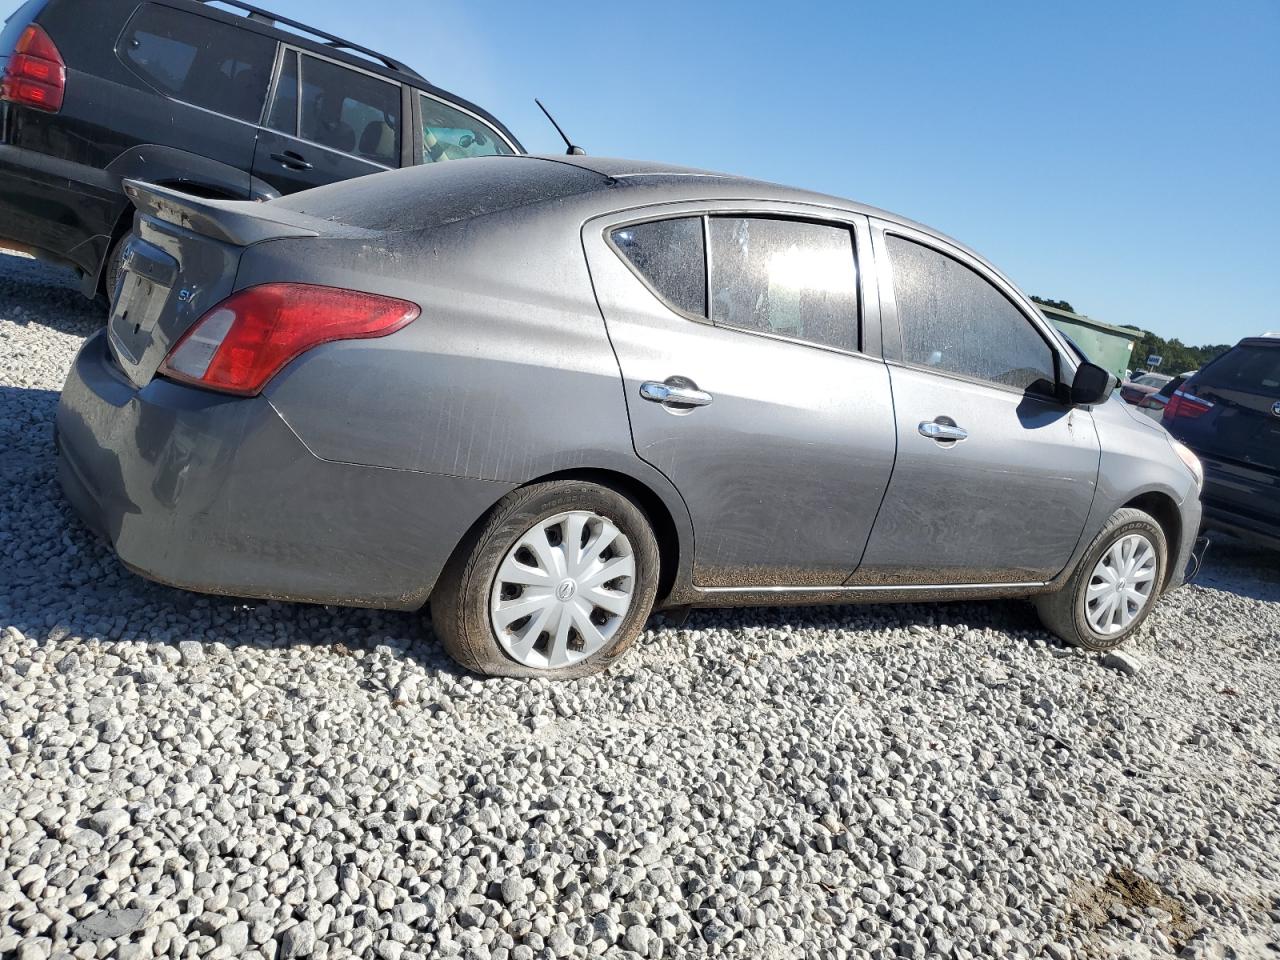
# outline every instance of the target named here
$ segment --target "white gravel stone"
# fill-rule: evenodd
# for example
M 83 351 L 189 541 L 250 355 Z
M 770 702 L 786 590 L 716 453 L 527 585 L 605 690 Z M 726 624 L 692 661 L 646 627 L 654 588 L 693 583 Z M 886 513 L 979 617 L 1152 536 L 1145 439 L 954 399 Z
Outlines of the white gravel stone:
M 609 674 L 563 684 L 470 678 L 446 659 L 418 615 L 195 596 L 138 579 L 75 518 L 58 491 L 51 431 L 58 393 L 75 350 L 102 320 L 63 273 L 30 260 L 0 256 L 0 895 L 0 957 L 329 958 L 544 960 L 548 957 L 894 958 L 1264 956 L 1280 922 L 1280 569 L 1275 555 L 1220 541 L 1199 584 L 1168 596 L 1123 654 L 1142 668 L 1126 675 L 1047 636 L 1024 603 L 995 603 L 698 611 L 678 630 L 658 621 Z

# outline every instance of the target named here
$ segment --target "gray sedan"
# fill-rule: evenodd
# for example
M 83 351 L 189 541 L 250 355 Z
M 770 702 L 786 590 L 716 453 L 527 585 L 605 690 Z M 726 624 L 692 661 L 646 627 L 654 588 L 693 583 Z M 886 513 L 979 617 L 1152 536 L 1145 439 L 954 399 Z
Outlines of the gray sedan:
M 262 204 L 197 199 L 164 187 L 127 184 L 138 214 L 107 330 L 86 342 L 69 375 L 57 415 L 61 481 L 69 500 L 133 570 L 162 582 L 211 593 L 430 611 L 436 635 L 466 668 L 490 674 L 576 676 L 608 666 L 632 644 L 654 607 L 1032 597 L 1050 631 L 1096 651 L 1116 647 L 1140 625 L 1160 596 L 1183 582 L 1200 522 L 1200 464 L 1190 452 L 1112 394 L 1115 379 L 1077 356 L 1014 285 L 973 251 L 921 225 L 861 204 L 745 179 L 659 165 L 581 157 L 498 157 L 383 173 Z

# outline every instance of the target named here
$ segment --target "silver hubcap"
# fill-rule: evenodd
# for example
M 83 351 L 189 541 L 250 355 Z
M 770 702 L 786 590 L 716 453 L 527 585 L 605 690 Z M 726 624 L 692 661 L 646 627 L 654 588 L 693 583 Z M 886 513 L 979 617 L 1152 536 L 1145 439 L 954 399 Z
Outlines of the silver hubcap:
M 517 540 L 500 564 L 490 596 L 491 623 L 502 648 L 516 661 L 531 668 L 546 669 L 564 667 L 590 656 L 606 645 L 619 629 L 631 605 L 635 583 L 635 565 L 631 543 L 610 520 L 588 511 L 571 511 L 541 521 Z
M 1116 541 L 1104 554 L 1095 567 L 1088 586 L 1085 600 L 1086 616 L 1091 627 L 1100 635 L 1113 635 L 1127 629 L 1142 614 L 1153 594 L 1156 572 L 1156 552 L 1149 540 L 1141 534 L 1130 534 Z

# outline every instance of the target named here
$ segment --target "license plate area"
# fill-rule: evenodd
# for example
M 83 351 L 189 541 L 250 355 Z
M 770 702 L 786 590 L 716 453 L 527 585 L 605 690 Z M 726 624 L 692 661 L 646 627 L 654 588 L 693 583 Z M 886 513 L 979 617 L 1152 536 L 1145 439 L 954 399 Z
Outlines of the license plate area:
M 167 303 L 178 266 L 173 257 L 153 245 L 135 237 L 126 247 L 119 284 L 119 289 L 108 324 L 109 341 L 117 360 L 136 383 L 137 366 L 143 361 L 152 342 L 157 322 Z

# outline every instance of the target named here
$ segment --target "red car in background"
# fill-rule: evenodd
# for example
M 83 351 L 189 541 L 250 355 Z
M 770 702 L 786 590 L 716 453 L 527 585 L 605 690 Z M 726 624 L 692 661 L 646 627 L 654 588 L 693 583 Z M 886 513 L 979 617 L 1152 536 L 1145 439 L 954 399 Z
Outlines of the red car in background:
M 1129 404 L 1138 405 L 1149 396 L 1156 393 L 1174 378 L 1170 376 L 1154 373 L 1144 373 L 1122 383 L 1120 390 L 1121 397 Z

